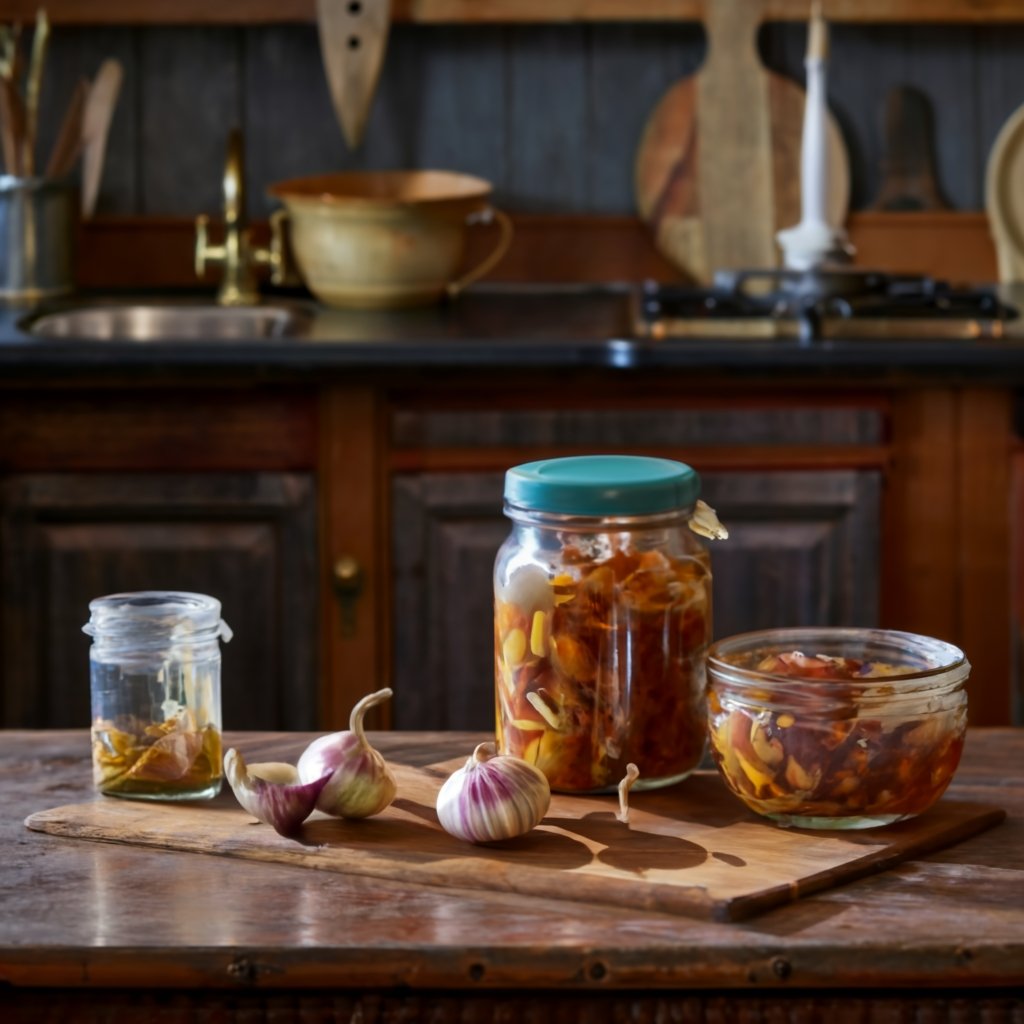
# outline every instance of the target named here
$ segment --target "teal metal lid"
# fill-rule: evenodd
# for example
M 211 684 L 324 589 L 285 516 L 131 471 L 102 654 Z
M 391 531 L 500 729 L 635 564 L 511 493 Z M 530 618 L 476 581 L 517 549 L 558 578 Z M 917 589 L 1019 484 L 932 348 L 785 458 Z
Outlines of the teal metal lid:
M 591 455 L 550 459 L 523 464 L 507 470 L 505 481 L 505 501 L 512 505 L 544 512 L 590 516 L 654 514 L 691 506 L 696 502 L 700 489 L 700 478 L 696 471 L 684 463 L 653 457 L 613 455 Z

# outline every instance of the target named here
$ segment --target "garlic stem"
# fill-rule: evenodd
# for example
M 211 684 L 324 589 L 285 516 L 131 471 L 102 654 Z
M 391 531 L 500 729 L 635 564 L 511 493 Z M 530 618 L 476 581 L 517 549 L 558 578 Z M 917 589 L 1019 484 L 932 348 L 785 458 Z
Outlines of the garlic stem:
M 350 713 L 349 727 L 363 745 L 367 744 L 365 736 L 363 720 L 367 711 L 380 704 L 392 697 L 393 693 L 391 688 L 385 687 L 364 697 L 357 702 Z
M 630 789 L 639 776 L 638 767 L 633 763 L 628 763 L 626 769 L 626 775 L 620 782 L 618 787 L 619 803 L 619 811 L 616 818 L 622 822 L 628 824 L 629 818 L 629 806 L 628 797 Z

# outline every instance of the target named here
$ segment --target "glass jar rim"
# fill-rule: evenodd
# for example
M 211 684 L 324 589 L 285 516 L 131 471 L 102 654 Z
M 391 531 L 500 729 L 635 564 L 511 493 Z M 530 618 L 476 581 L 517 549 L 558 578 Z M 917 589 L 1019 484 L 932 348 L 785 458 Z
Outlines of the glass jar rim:
M 134 637 L 155 640 L 171 639 L 177 642 L 200 643 L 218 639 L 231 640 L 231 628 L 221 619 L 221 601 L 208 595 L 186 591 L 161 591 L 154 590 L 110 594 L 93 599 L 89 602 L 90 619 L 81 629 L 98 641 L 124 641 Z
M 902 697 L 914 697 L 959 687 L 970 673 L 970 664 L 962 650 L 947 641 L 904 631 L 855 627 L 793 627 L 754 631 L 723 638 L 712 643 L 707 654 L 709 684 L 720 681 L 741 691 L 769 686 L 779 695 L 806 697 L 811 690 L 820 695 L 845 695 L 848 699 L 862 701 L 866 699 L 890 700 Z M 889 663 L 908 670 L 894 674 L 848 679 L 822 679 L 811 676 L 776 673 L 743 666 L 724 660 L 726 655 L 784 653 L 798 651 L 809 657 L 817 655 L 852 657 Z

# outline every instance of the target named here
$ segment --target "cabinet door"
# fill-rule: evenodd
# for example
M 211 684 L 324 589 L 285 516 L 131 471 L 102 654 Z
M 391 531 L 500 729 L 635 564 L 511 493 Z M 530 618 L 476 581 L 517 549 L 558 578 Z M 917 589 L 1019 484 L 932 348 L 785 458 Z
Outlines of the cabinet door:
M 492 568 L 495 555 L 510 526 L 501 513 L 503 473 L 423 473 L 398 475 L 393 481 L 393 654 L 396 725 L 403 728 L 490 728 L 493 721 L 492 612 Z M 712 544 L 715 634 L 722 636 L 756 628 L 785 625 L 848 624 L 873 625 L 877 622 L 879 569 L 880 473 L 860 470 L 710 472 L 702 475 L 703 494 L 730 530 L 730 539 Z
M 0 480 L 0 569 L 3 591 L 0 619 L 3 725 L 14 727 L 83 727 L 89 723 L 89 638 L 81 632 L 92 597 L 115 592 L 156 589 L 197 591 L 217 597 L 235 637 L 222 648 L 223 721 L 226 729 L 307 729 L 316 726 L 317 626 L 315 489 L 311 475 L 282 473 L 210 474 L 30 474 Z

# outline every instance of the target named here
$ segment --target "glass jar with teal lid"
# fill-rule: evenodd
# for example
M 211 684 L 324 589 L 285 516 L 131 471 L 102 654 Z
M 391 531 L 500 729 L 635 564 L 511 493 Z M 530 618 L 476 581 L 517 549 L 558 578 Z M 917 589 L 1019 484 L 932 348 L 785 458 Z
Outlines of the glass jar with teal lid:
M 697 472 L 684 463 L 661 458 L 615 455 L 588 455 L 532 462 L 507 470 L 503 507 L 513 526 L 497 555 L 494 572 L 495 613 L 494 618 L 497 739 L 500 752 L 523 758 L 539 766 L 557 792 L 598 792 L 614 790 L 634 763 L 639 771 L 636 788 L 664 786 L 685 778 L 701 760 L 706 736 L 704 659 L 712 628 L 711 570 L 708 549 L 694 535 L 726 537 L 712 510 L 699 499 L 700 481 Z

